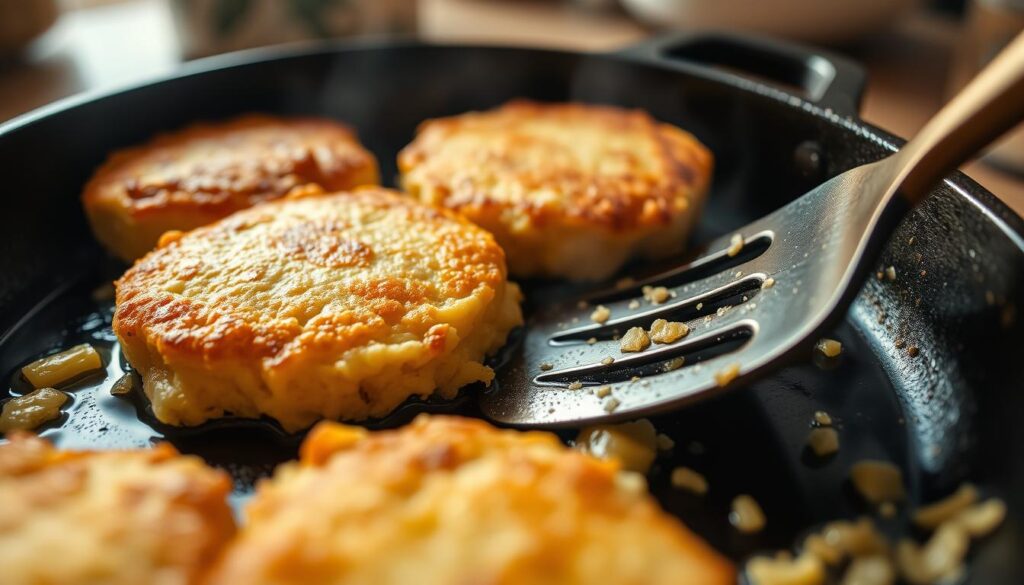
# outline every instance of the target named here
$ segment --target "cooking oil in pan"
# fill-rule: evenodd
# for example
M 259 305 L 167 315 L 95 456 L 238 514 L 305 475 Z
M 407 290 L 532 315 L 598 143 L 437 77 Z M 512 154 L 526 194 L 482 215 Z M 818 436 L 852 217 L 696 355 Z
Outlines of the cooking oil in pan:
M 676 448 L 659 454 L 648 476 L 651 490 L 668 512 L 677 515 L 719 549 L 738 559 L 758 550 L 786 548 L 806 526 L 861 512 L 856 501 L 841 495 L 845 472 L 851 462 L 867 456 L 901 462 L 908 456 L 904 435 L 889 432 L 901 415 L 882 371 L 870 361 L 870 353 L 848 323 L 832 334 L 848 348 L 829 372 L 806 362 L 748 388 L 652 421 L 658 432 L 669 436 Z M 46 299 L 0 340 L 0 367 L 8 375 L 10 392 L 20 395 L 32 389 L 19 370 L 30 361 L 84 342 L 93 345 L 103 357 L 104 371 L 59 388 L 71 397 L 61 418 L 38 429 L 62 448 L 113 449 L 145 447 L 156 441 L 168 440 L 182 452 L 198 455 L 230 473 L 236 483 L 232 501 L 238 506 L 250 494 L 257 479 L 268 475 L 278 463 L 294 458 L 302 435 L 287 435 L 273 422 L 230 419 L 209 422 L 193 429 L 161 424 L 153 417 L 136 377 L 132 392 L 118 397 L 110 392 L 117 381 L 131 371 L 110 329 L 113 301 L 92 299 L 91 291 L 103 278 L 95 278 Z M 833 414 L 842 433 L 842 449 L 828 460 L 811 467 L 802 460 L 808 427 L 818 409 Z M 386 419 L 366 424 L 376 428 L 399 425 L 423 411 L 479 416 L 472 396 L 481 389 L 473 387 L 454 401 L 413 401 Z M 751 493 L 769 517 L 766 530 L 755 535 L 738 535 L 727 521 L 732 500 L 738 493 Z M 672 487 L 670 476 L 677 465 L 696 469 L 708 478 L 708 494 L 699 497 Z M 544 298 L 543 290 L 530 290 L 535 302 Z M 577 434 L 571 429 L 560 435 L 568 441 Z
M 247 497 L 258 479 L 269 474 L 277 464 L 294 457 L 298 437 L 287 437 L 272 425 L 258 422 L 241 423 L 230 429 L 211 424 L 199 429 L 175 429 L 155 420 L 141 391 L 140 380 L 125 358 L 111 329 L 113 300 L 96 300 L 78 287 L 31 312 L 15 330 L 8 332 L 0 349 L 0 358 L 8 371 L 9 391 L 11 395 L 24 395 L 34 388 L 21 374 L 21 367 L 34 360 L 85 342 L 97 350 L 103 361 L 103 368 L 58 386 L 68 397 L 60 417 L 34 430 L 64 449 L 118 449 L 145 448 L 158 441 L 169 441 L 184 453 L 200 455 L 210 463 L 229 472 L 234 481 L 233 503 L 238 504 Z M 131 392 L 116 396 L 112 388 L 126 375 L 131 377 Z

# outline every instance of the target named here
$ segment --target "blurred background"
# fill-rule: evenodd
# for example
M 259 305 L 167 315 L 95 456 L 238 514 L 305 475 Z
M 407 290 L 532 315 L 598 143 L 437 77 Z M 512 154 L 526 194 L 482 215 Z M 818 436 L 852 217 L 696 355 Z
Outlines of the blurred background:
M 943 102 L 1024 26 L 1024 0 L 226 0 L 0 0 L 0 122 L 55 100 L 81 91 L 113 87 L 168 73 L 185 60 L 243 48 L 321 38 L 416 36 L 443 43 L 464 41 L 553 47 L 587 51 L 613 50 L 668 29 L 708 29 L 744 31 L 830 47 L 864 64 L 870 75 L 862 118 L 904 137 L 913 134 Z M 1024 216 L 1024 131 L 1020 130 L 965 171 Z

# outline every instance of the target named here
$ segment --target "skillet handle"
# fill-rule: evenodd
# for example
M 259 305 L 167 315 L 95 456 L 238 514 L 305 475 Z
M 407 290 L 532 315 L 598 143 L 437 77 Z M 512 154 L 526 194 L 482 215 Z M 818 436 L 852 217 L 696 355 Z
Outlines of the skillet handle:
M 734 84 L 740 80 L 768 85 L 786 93 L 797 96 L 846 117 L 857 118 L 866 82 L 866 74 L 863 68 L 851 60 L 820 49 L 807 47 L 794 43 L 761 37 L 720 32 L 674 32 L 656 36 L 646 41 L 620 49 L 614 53 L 628 58 L 683 70 L 699 67 L 701 74 Z

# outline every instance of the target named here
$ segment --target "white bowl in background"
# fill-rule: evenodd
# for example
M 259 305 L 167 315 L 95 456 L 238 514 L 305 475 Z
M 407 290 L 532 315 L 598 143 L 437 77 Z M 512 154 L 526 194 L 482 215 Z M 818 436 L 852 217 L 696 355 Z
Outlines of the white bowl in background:
M 711 29 L 745 31 L 811 42 L 832 44 L 850 41 L 870 32 L 887 26 L 919 4 L 919 0 L 620 0 L 625 9 L 638 19 L 652 25 L 688 29 Z

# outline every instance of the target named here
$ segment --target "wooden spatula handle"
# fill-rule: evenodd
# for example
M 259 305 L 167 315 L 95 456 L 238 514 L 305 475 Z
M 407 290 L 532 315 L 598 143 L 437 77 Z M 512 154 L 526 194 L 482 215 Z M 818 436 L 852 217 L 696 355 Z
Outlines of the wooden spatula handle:
M 964 88 L 929 121 L 924 127 L 900 152 L 894 159 L 903 167 L 896 180 L 901 193 L 915 202 L 925 196 L 938 181 L 974 156 L 1024 119 L 1024 33 L 1021 33 L 1001 52 Z

